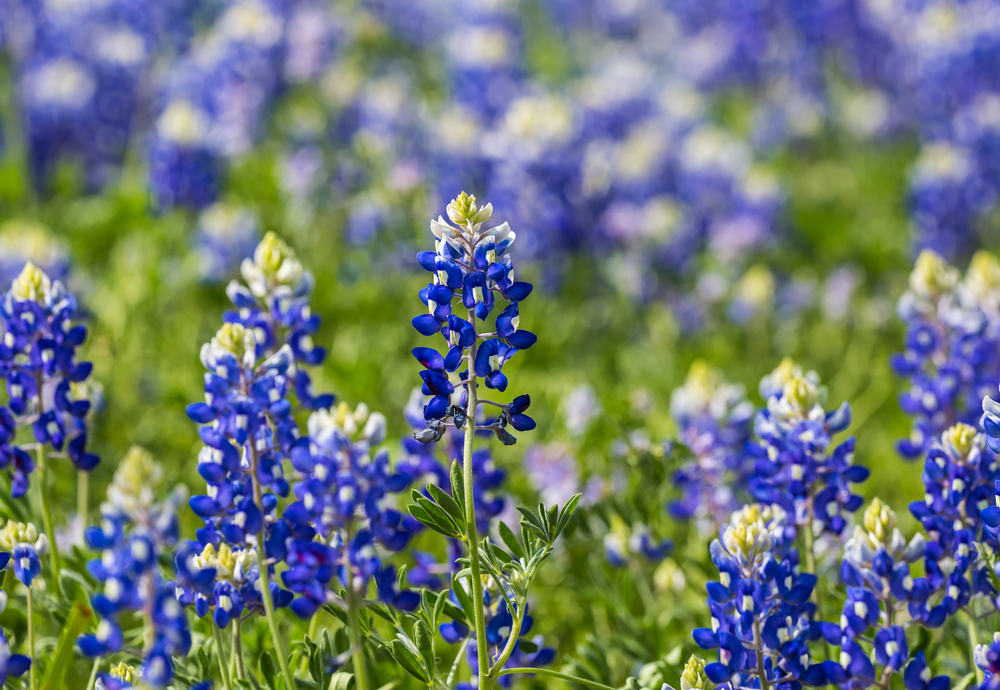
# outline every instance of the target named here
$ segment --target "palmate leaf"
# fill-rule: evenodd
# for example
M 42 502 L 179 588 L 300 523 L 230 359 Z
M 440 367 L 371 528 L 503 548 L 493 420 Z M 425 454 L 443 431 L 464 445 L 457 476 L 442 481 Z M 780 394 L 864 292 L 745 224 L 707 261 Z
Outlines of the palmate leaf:
M 429 528 L 439 533 L 452 538 L 465 539 L 465 520 L 460 506 L 452 497 L 435 485 L 430 484 L 426 487 L 434 500 L 428 498 L 416 490 L 411 490 L 411 497 L 414 502 L 407 507 L 413 517 Z

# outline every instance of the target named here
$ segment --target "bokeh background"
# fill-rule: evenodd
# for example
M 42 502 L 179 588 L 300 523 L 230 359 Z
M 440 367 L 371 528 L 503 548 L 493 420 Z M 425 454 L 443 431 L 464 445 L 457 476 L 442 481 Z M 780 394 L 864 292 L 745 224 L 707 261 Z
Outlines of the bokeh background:
M 416 293 L 426 281 L 413 256 L 431 244 L 427 225 L 461 189 L 473 193 L 516 230 L 519 271 L 537 287 L 523 307 L 521 326 L 539 334 L 539 343 L 509 364 L 505 373 L 530 395 L 539 429 L 495 453 L 511 502 L 564 499 L 577 488 L 590 490 L 591 507 L 536 594 L 536 629 L 582 672 L 611 679 L 634 671 L 636 664 L 691 651 L 690 628 L 703 621 L 704 539 L 666 515 L 674 457 L 659 450 L 674 434 L 669 398 L 696 358 L 715 366 L 759 403 L 756 383 L 787 354 L 823 377 L 832 404 L 852 402 L 858 461 L 873 470 L 862 490 L 895 506 L 910 533 L 906 504 L 923 496 L 918 467 L 901 461 L 894 444 L 911 429 L 896 400 L 905 385 L 889 370 L 889 356 L 903 348 L 903 328 L 894 311 L 919 248 L 931 247 L 963 268 L 974 251 L 1000 242 L 1000 2 L 981 0 L 0 0 L 0 280 L 7 284 L 29 258 L 77 293 L 91 334 L 83 351 L 104 391 L 92 442 L 104 461 L 90 480 L 91 506 L 98 504 L 117 461 L 132 443 L 148 448 L 165 466 L 170 481 L 196 486 L 197 435 L 183 408 L 201 397 L 200 345 L 213 335 L 227 302 L 223 288 L 265 231 L 274 230 L 290 243 L 317 279 L 313 308 L 324 320 L 315 340 L 330 351 L 315 386 L 387 414 L 394 440 L 410 433 L 402 412 L 419 377 L 409 350 L 421 339 L 408 323 L 422 308 Z M 638 516 L 677 545 L 665 562 L 617 571 L 601 557 L 610 514 Z M 66 474 L 55 485 L 58 524 L 74 513 L 75 478 Z

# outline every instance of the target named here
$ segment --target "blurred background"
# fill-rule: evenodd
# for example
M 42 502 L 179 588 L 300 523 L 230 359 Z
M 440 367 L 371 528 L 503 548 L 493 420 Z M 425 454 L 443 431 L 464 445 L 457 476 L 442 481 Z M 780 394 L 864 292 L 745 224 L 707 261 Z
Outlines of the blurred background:
M 530 392 L 539 429 L 495 456 L 508 475 L 504 492 L 518 501 L 561 500 L 586 487 L 597 525 L 614 526 L 600 503 L 613 493 L 632 496 L 649 527 L 678 542 L 670 558 L 620 579 L 611 565 L 585 556 L 603 547 L 599 528 L 582 527 L 564 556 L 587 566 L 549 568 L 535 612 L 536 628 L 586 666 L 588 650 L 624 668 L 692 648 L 687 632 L 701 619 L 704 575 L 680 561 L 705 562 L 703 538 L 685 540 L 691 525 L 672 522 L 663 506 L 671 494 L 671 393 L 696 359 L 716 367 L 758 404 L 757 381 L 788 354 L 823 377 L 831 405 L 852 402 L 858 461 L 873 470 L 862 492 L 888 500 L 914 530 L 904 505 L 923 496 L 918 469 L 901 461 L 894 446 L 911 428 L 896 399 L 905 386 L 889 369 L 889 355 L 902 349 L 904 329 L 894 311 L 917 251 L 928 246 L 963 268 L 974 251 L 1000 243 L 1000 2 L 985 0 L 0 0 L 0 281 L 8 283 L 29 258 L 78 295 L 91 335 L 83 350 L 104 392 L 92 442 L 104 460 L 91 481 L 91 505 L 98 504 L 117 461 L 133 442 L 152 450 L 174 481 L 196 486 L 197 435 L 183 408 L 203 394 L 198 348 L 214 334 L 227 303 L 223 288 L 266 230 L 279 232 L 317 277 L 313 308 L 324 320 L 315 342 L 331 350 L 315 386 L 387 414 L 392 439 L 410 434 L 402 411 L 419 379 L 409 350 L 421 340 L 408 321 L 423 308 L 416 293 L 426 280 L 413 255 L 431 244 L 427 224 L 462 189 L 494 205 L 494 219 L 512 224 L 521 275 L 537 284 L 520 322 L 540 340 L 505 370 L 520 392 Z M 71 514 L 76 480 L 68 475 L 55 488 L 58 524 Z M 606 640 L 583 639 L 588 626 Z

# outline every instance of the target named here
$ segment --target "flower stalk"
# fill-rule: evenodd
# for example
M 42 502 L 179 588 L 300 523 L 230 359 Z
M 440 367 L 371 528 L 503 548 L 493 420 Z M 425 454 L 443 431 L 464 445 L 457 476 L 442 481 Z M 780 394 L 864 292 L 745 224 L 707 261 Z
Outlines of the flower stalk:
M 484 608 L 484 598 L 475 510 L 473 458 L 475 427 L 477 404 L 476 378 L 474 364 L 476 356 L 477 343 L 475 339 L 469 349 L 468 359 L 469 363 L 467 417 L 464 441 L 463 466 L 466 515 L 466 540 L 469 548 L 472 590 L 476 633 L 478 668 L 481 677 L 489 673 L 489 665 Z M 475 313 L 470 309 L 469 320 L 475 329 Z

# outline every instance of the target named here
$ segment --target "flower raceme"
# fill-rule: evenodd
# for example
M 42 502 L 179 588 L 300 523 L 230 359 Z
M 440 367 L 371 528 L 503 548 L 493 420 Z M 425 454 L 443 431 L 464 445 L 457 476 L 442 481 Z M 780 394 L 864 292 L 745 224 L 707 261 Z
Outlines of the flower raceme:
M 440 439 L 446 427 L 464 428 L 467 421 L 467 381 L 471 372 L 482 379 L 486 388 L 504 392 L 509 384 L 502 367 L 519 351 L 530 347 L 538 340 L 533 333 L 520 329 L 520 303 L 533 291 L 530 283 L 515 281 L 512 261 L 508 250 L 517 236 L 506 223 L 486 230 L 482 226 L 492 215 L 492 205 L 478 206 L 475 197 L 462 193 L 448 205 L 447 211 L 450 222 L 443 217 L 431 221 L 431 231 L 435 237 L 435 250 L 420 252 L 417 258 L 420 265 L 432 275 L 431 282 L 419 292 L 421 300 L 427 307 L 427 312 L 413 319 L 414 328 L 424 336 L 440 334 L 445 338 L 446 354 L 429 347 L 417 347 L 412 353 L 424 367 L 422 393 L 432 397 L 423 410 L 427 428 L 415 433 L 416 439 L 428 442 Z M 535 422 L 524 413 L 530 404 L 529 396 L 519 396 L 509 405 L 499 405 L 500 415 L 487 426 L 507 445 L 516 441 L 507 426 L 523 432 L 534 428 Z M 494 332 L 480 333 L 476 324 L 487 319 L 497 306 L 498 296 L 508 303 L 495 318 Z M 466 318 L 453 312 L 456 298 L 464 309 Z M 455 375 L 464 361 L 469 369 Z

